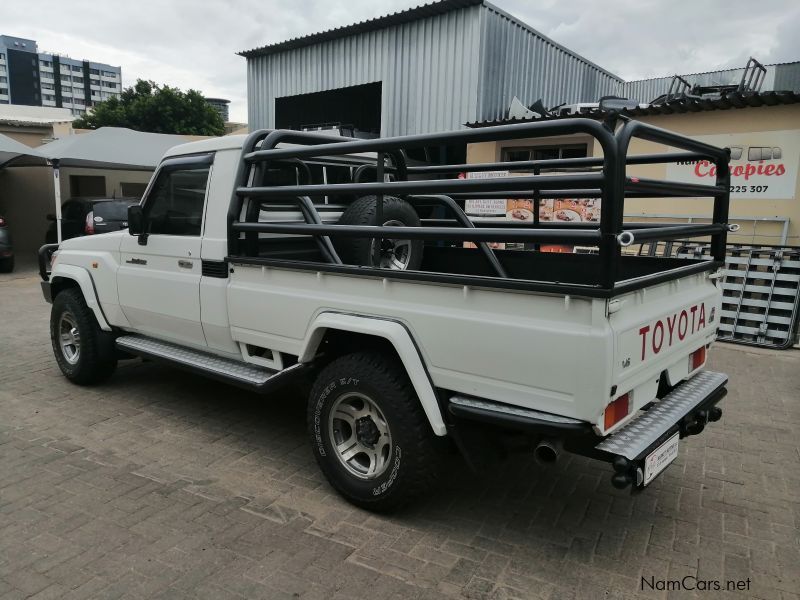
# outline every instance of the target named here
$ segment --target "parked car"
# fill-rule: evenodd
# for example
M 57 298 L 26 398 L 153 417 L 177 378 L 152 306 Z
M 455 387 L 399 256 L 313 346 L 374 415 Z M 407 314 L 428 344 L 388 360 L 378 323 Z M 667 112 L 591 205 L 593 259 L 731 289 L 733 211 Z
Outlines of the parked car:
M 68 199 L 62 206 L 62 240 L 88 235 L 103 233 L 127 228 L 127 211 L 128 207 L 139 202 L 138 198 L 125 197 L 117 198 L 78 198 Z M 46 234 L 46 243 L 57 243 L 56 219 L 55 215 L 48 215 L 48 219 L 52 221 Z
M 14 265 L 14 255 L 11 236 L 7 223 L 4 217 L 0 216 L 0 272 L 7 273 L 13 271 Z
M 720 172 L 728 172 L 728 151 L 627 119 L 615 135 L 608 124 L 578 118 L 414 136 L 337 142 L 308 132 L 264 131 L 191 143 L 168 150 L 141 204 L 129 207 L 129 230 L 65 241 L 55 252 L 48 274 L 47 245 L 39 252 L 43 294 L 52 304 L 50 330 L 54 357 L 65 378 L 83 386 L 110 378 L 119 360 L 139 355 L 265 394 L 289 382 L 308 384 L 307 431 L 312 452 L 332 487 L 353 503 L 372 510 L 390 509 L 431 490 L 448 447 L 458 448 L 472 465 L 480 465 L 498 444 L 531 449 L 538 462 L 554 462 L 566 451 L 612 464 L 599 470 L 617 488 L 645 489 L 679 454 L 679 444 L 721 418 L 728 376 L 704 369 L 721 315 L 721 269 L 724 265 L 729 196 L 728 185 L 705 186 L 626 177 L 626 166 L 642 158 L 627 155 L 631 137 L 652 140 L 714 161 Z M 580 159 L 591 172 L 480 179 L 414 179 L 410 176 L 463 171 L 465 164 L 412 170 L 404 162 L 405 150 L 425 142 L 435 145 L 579 134 L 592 136 L 603 149 L 603 157 Z M 588 187 L 603 198 L 600 224 L 553 223 L 539 227 L 472 224 L 455 198 L 546 194 L 571 199 Z M 662 227 L 621 220 L 627 193 L 656 197 L 715 197 L 713 223 Z M 620 248 L 636 243 L 690 238 L 711 235 L 713 257 L 628 256 Z M 305 174 L 299 185 L 291 175 L 313 161 L 339 164 L 353 156 L 379 181 L 319 184 Z M 490 248 L 489 242 L 582 244 L 597 247 L 597 253 L 568 254 Z M 434 201 L 447 208 L 452 218 L 422 225 L 416 207 Z M 379 159 L 385 152 L 395 181 L 381 181 Z M 674 160 L 675 153 L 647 156 L 648 163 Z M 293 401 L 295 395 L 275 394 L 265 402 Z M 697 469 L 697 461 L 688 460 L 680 469 Z M 594 478 L 586 465 L 579 476 Z M 289 169 L 287 178 L 269 170 Z M 499 166 L 474 164 L 475 171 Z

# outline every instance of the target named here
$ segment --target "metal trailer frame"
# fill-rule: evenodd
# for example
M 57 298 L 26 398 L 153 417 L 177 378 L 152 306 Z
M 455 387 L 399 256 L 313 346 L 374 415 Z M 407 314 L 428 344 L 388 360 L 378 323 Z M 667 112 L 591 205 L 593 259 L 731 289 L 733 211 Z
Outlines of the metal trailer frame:
M 723 297 L 717 335 L 718 341 L 783 350 L 793 347 L 797 340 L 800 311 L 800 246 L 770 245 L 733 243 L 728 245 L 724 273 L 720 281 Z M 701 259 L 709 256 L 710 246 L 706 243 L 683 240 L 642 243 L 637 251 L 640 256 L 656 256 Z
M 258 265 L 407 280 L 607 298 L 672 279 L 721 267 L 725 258 L 730 189 L 729 151 L 617 115 L 604 123 L 584 118 L 498 126 L 429 134 L 352 141 L 318 133 L 287 130 L 260 130 L 249 134 L 243 145 L 235 188 L 229 205 L 228 263 Z M 431 242 L 476 242 L 494 271 L 494 276 L 452 274 L 443 272 L 382 269 L 378 267 L 342 264 L 330 237 L 353 237 L 375 239 L 419 239 Z M 601 145 L 603 157 L 465 165 L 407 166 L 406 149 L 525 138 L 537 138 L 587 133 Z M 599 253 L 584 255 L 599 262 L 590 281 L 575 283 L 509 277 L 488 241 L 571 243 L 599 247 Z M 323 224 L 311 198 L 341 195 L 377 195 L 376 222 L 382 222 L 383 195 L 398 196 L 415 205 L 440 203 L 456 214 L 456 219 L 434 220 L 417 227 Z M 690 260 L 684 265 L 619 281 L 621 248 L 636 243 L 690 238 L 711 235 L 711 260 Z M 623 223 L 625 197 L 666 197 L 713 197 L 714 206 L 711 224 L 673 224 L 661 226 Z M 307 175 L 299 185 L 268 186 L 256 185 L 256 174 L 274 165 L 296 166 L 299 173 L 308 171 L 304 160 L 320 161 L 374 152 L 375 162 L 365 159 L 353 183 L 309 184 Z M 534 224 L 489 227 L 471 222 L 457 201 L 469 198 L 527 198 L 534 201 Z M 711 160 L 717 167 L 716 183 L 712 186 L 630 177 L 626 175 L 626 165 L 699 160 Z M 257 241 L 259 233 L 313 236 L 326 262 L 255 256 L 242 249 L 241 237 Z M 600 224 L 567 225 L 538 223 L 538 205 L 543 198 L 599 197 L 602 201 Z M 304 217 L 304 223 L 249 222 L 240 220 L 245 202 L 277 200 L 296 202 Z M 491 179 L 416 178 L 499 168 L 510 170 L 533 169 L 534 175 Z M 633 137 L 677 148 L 680 152 L 627 156 Z M 583 169 L 583 173 L 541 174 L 542 169 Z M 361 182 L 366 172 L 375 170 L 376 182 Z M 394 175 L 394 181 L 385 181 L 386 172 Z

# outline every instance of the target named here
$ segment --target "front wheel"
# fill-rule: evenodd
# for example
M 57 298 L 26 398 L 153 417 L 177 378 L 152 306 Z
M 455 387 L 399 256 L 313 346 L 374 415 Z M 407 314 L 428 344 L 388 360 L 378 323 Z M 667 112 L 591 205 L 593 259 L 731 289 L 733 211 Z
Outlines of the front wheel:
M 319 375 L 310 394 L 308 410 L 308 426 L 316 460 L 327 479 L 340 494 L 356 505 L 366 509 L 378 511 L 393 509 L 406 503 L 430 488 L 435 481 L 439 459 L 435 437 L 405 371 L 396 359 L 375 353 L 353 353 L 334 360 Z
M 72 382 L 83 385 L 97 383 L 109 378 L 116 368 L 117 362 L 113 336 L 100 328 L 93 313 L 86 303 L 80 290 L 75 288 L 62 291 L 55 298 L 51 312 L 50 331 L 53 350 L 58 365 L 64 375 Z

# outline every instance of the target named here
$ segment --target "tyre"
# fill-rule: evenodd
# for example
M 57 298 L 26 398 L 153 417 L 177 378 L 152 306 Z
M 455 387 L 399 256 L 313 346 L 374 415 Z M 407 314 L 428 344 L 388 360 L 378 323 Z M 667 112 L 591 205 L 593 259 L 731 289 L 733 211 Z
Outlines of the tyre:
M 332 486 L 351 503 L 369 510 L 384 511 L 400 507 L 431 488 L 436 479 L 440 454 L 435 436 L 403 367 L 396 359 L 382 354 L 359 352 L 340 357 L 324 368 L 316 379 L 309 398 L 307 423 L 314 454 L 321 469 Z
M 12 256 L 4 259 L 0 259 L 0 273 L 9 273 L 13 272 L 14 268 L 14 257 Z
M 64 375 L 75 384 L 88 385 L 106 380 L 115 370 L 117 363 L 114 340 L 111 334 L 101 330 L 93 313 L 86 304 L 80 289 L 70 288 L 59 293 L 54 300 L 51 313 L 50 328 L 51 340 L 54 354 L 59 367 Z
M 373 240 L 366 238 L 339 238 L 335 246 L 344 263 L 366 266 L 375 266 L 398 270 L 417 270 L 421 266 L 424 242 L 420 240 Z M 383 202 L 383 217 L 381 225 L 388 226 L 420 227 L 420 219 L 413 207 L 406 201 L 396 197 L 385 196 Z M 376 225 L 376 212 L 377 196 L 372 195 L 359 198 L 346 209 L 339 220 L 340 225 Z M 375 260 L 375 246 L 380 242 L 379 265 Z

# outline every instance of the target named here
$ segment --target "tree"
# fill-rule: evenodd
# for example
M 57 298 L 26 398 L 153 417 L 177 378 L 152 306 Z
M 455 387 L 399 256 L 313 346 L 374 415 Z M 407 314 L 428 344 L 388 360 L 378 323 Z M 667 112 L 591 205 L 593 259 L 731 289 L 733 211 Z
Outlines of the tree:
M 218 112 L 206 102 L 202 95 L 197 90 L 190 90 L 184 93 L 180 89 L 139 79 L 134 86 L 124 89 L 119 97 L 112 97 L 95 105 L 92 110 L 73 122 L 73 127 L 91 129 L 107 126 L 130 128 L 137 131 L 172 134 L 218 136 L 224 134 L 224 123 Z

